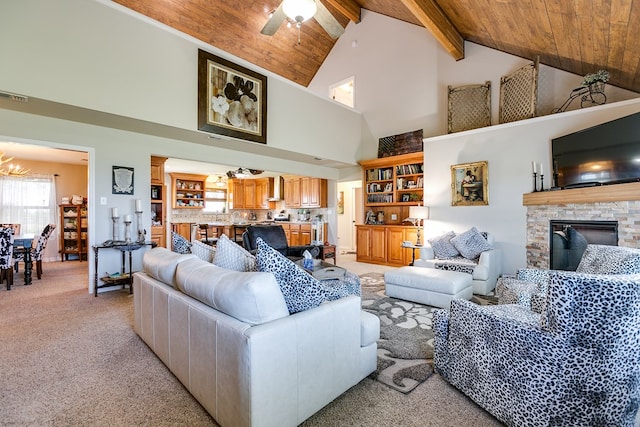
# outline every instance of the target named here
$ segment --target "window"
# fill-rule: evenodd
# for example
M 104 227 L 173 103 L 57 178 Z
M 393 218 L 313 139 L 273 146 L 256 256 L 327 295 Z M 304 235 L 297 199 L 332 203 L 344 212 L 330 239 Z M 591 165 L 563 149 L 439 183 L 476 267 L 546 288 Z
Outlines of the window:
M 354 109 L 355 91 L 355 77 L 352 76 L 329 87 L 329 97 L 334 100 L 350 107 Z
M 50 223 L 56 224 L 57 212 L 55 189 L 55 182 L 53 176 L 33 176 L 22 177 L 0 176 L 0 223 L 21 223 L 21 234 L 40 234 L 46 225 Z
M 227 190 L 219 188 L 211 188 L 207 187 L 205 190 L 205 201 L 204 212 L 225 213 L 227 204 Z

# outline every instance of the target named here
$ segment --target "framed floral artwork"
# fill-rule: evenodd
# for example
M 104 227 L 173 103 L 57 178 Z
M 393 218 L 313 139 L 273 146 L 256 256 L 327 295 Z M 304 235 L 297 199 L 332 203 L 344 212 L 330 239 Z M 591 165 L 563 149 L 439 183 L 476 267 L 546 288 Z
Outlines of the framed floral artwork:
M 452 206 L 475 206 L 488 205 L 488 161 L 480 161 L 478 162 L 460 164 L 451 166 L 452 192 Z
M 198 54 L 198 129 L 207 132 L 251 141 L 266 144 L 267 94 L 267 80 L 265 76 L 199 49 Z

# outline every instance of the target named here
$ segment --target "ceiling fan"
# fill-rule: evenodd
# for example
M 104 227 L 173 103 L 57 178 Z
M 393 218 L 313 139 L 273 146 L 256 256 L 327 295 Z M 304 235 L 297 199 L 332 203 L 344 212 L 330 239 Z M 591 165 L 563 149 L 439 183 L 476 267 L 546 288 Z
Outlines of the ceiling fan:
M 262 29 L 261 33 L 269 36 L 274 35 L 282 23 L 287 19 L 291 23 L 295 24 L 299 31 L 302 23 L 313 17 L 332 38 L 336 39 L 344 33 L 344 29 L 342 26 L 323 4 L 320 0 L 283 0 L 275 11 L 270 14 L 269 19 Z M 300 43 L 300 36 L 298 41 Z

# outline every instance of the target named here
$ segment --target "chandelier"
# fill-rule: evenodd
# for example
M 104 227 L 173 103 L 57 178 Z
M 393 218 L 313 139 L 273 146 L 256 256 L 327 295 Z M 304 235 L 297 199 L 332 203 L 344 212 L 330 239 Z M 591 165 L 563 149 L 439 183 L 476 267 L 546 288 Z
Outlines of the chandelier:
M 12 161 L 14 157 L 10 157 L 4 160 L 5 153 L 0 153 L 0 175 L 9 176 L 24 176 L 29 174 L 30 169 L 21 168 L 18 164 L 14 164 L 10 163 L 6 169 L 3 165 Z

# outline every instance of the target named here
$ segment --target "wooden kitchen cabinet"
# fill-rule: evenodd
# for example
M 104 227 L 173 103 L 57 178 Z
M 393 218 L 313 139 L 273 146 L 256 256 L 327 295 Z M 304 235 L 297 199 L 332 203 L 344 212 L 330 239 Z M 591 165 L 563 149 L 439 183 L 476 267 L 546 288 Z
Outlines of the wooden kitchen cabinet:
M 229 202 L 230 209 L 270 209 L 269 203 L 270 191 L 274 182 L 274 178 L 249 179 L 235 179 L 229 180 L 228 188 Z
M 237 179 L 232 179 L 228 181 L 228 186 L 229 208 L 232 209 L 244 209 L 244 187 L 243 180 Z
M 171 226 L 172 231 L 177 233 L 189 241 L 191 241 L 191 233 L 192 227 L 195 223 L 172 223 Z
M 284 180 L 284 201 L 287 208 L 300 208 L 300 177 L 285 177 Z
M 284 180 L 284 193 L 285 205 L 289 208 L 318 208 L 327 207 L 327 180 L 318 178 L 308 177 L 286 177 Z
M 252 180 L 243 180 L 242 184 L 243 184 L 244 201 L 243 206 L 244 209 L 256 209 L 256 180 L 250 179 Z
M 312 238 L 312 229 L 311 224 L 305 223 L 304 224 L 298 223 L 279 223 L 282 227 L 284 229 L 287 240 L 289 246 L 310 245 Z
M 171 173 L 172 183 L 173 209 L 203 209 L 204 207 L 205 183 L 207 176 L 203 175 L 186 174 L 178 173 Z
M 256 180 L 255 199 L 255 207 L 258 209 L 269 209 L 269 199 L 271 192 L 271 188 L 273 188 L 274 182 L 274 178 L 263 178 Z
M 164 165 L 167 159 L 166 157 L 151 156 L 151 184 L 164 185 Z

